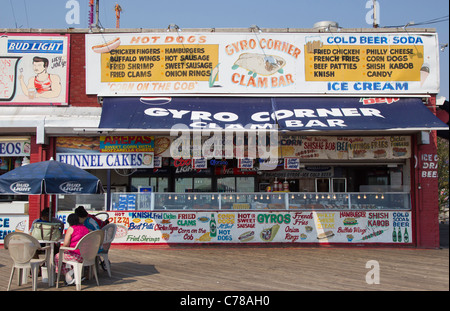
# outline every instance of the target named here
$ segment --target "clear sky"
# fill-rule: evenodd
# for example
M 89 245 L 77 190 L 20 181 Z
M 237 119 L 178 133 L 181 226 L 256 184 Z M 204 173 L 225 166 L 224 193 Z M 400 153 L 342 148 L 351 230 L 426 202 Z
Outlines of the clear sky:
M 259 0 L 170 0 L 163 1 L 144 0 L 100 0 L 100 23 L 105 28 L 116 28 L 115 4 L 118 3 L 123 9 L 120 20 L 120 28 L 167 28 L 169 24 L 176 24 L 181 28 L 245 28 L 256 25 L 262 28 L 312 28 L 317 21 L 337 21 L 342 28 L 372 28 L 372 23 L 367 21 L 372 1 L 360 0 Z M 73 27 L 78 28 L 88 28 L 88 0 L 0 0 L 0 28 L 38 28 L 49 29 Z M 440 44 L 449 44 L 449 0 L 377 0 L 379 7 L 379 27 L 402 26 L 412 22 L 416 24 L 408 27 L 433 28 L 437 30 Z M 439 95 L 449 98 L 449 46 L 440 53 L 440 67 L 441 89 Z M 66 16 L 73 7 L 72 3 L 78 3 L 80 10 L 79 23 L 67 24 Z

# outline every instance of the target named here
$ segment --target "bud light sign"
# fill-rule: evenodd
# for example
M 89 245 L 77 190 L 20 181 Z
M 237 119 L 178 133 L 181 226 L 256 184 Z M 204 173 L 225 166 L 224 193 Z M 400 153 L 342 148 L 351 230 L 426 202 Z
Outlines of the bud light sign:
M 65 193 L 81 193 L 83 189 L 83 188 L 80 183 L 72 181 L 69 181 L 64 183 L 59 186 L 60 190 Z
M 10 188 L 12 192 L 22 194 L 26 194 L 30 192 L 31 188 L 30 184 L 27 182 L 23 181 L 19 181 L 12 184 L 11 184 Z

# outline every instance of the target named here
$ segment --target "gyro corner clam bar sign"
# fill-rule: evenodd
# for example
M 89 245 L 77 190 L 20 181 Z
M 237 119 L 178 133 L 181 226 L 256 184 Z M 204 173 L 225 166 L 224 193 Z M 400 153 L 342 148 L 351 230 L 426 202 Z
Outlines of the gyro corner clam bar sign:
M 276 33 L 179 33 L 86 34 L 86 83 L 87 93 L 105 96 L 156 94 L 347 94 L 398 94 L 437 93 L 439 88 L 437 34 L 382 33 Z

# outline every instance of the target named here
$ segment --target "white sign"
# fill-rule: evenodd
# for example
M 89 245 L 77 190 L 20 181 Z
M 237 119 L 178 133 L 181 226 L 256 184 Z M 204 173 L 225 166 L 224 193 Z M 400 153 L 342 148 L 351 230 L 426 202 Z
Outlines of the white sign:
M 124 195 L 122 211 L 109 211 L 109 220 L 119 226 L 113 243 L 175 244 L 180 243 L 196 244 L 211 243 L 274 243 L 357 244 L 387 243 L 393 246 L 409 245 L 413 242 L 412 217 L 410 211 L 359 210 L 331 211 L 324 210 L 270 211 L 262 209 L 258 211 L 251 210 L 245 211 L 149 211 L 125 209 L 135 206 L 126 205 L 127 201 Z M 63 217 L 70 212 L 58 212 L 58 217 Z
M 196 169 L 207 169 L 207 159 L 205 158 L 194 158 L 193 161 L 193 168 Z
M 238 168 L 250 169 L 253 168 L 253 159 L 251 158 L 241 158 L 239 159 L 238 160 Z
M 214 94 L 252 94 L 256 96 L 275 94 L 318 94 L 330 96 L 340 95 L 421 94 L 439 92 L 438 42 L 436 33 L 329 33 L 248 33 L 166 33 L 86 34 L 86 92 L 103 96 L 185 94 L 207 95 Z
M 284 169 L 289 170 L 296 170 L 300 169 L 300 159 L 298 158 L 284 158 Z
M 29 140 L 25 141 L 15 141 L 11 140 L 13 141 L 0 141 L 0 157 L 13 157 L 26 156 L 30 156 L 31 144 Z
M 133 168 L 154 168 L 154 157 L 153 152 L 145 152 L 143 153 L 68 153 L 56 153 L 56 159 L 57 161 L 73 165 L 85 169 L 92 168 L 99 169 L 120 168 L 124 169 Z

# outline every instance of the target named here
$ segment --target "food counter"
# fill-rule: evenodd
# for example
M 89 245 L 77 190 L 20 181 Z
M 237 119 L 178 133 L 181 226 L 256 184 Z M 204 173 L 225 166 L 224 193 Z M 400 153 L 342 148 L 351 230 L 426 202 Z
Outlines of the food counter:
M 108 211 L 110 222 L 116 223 L 119 228 L 113 243 L 128 244 L 215 243 L 348 243 L 354 244 L 381 243 L 409 244 L 413 243 L 411 206 L 409 193 L 144 193 L 114 193 L 111 198 L 116 210 Z M 71 212 L 59 211 L 57 216 L 63 219 Z M 150 209 L 139 209 L 150 206 Z

